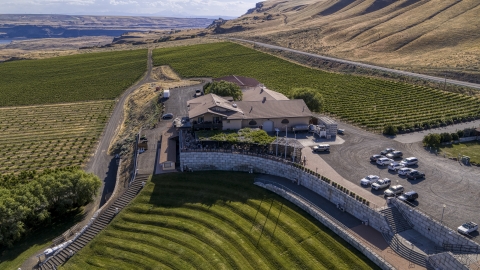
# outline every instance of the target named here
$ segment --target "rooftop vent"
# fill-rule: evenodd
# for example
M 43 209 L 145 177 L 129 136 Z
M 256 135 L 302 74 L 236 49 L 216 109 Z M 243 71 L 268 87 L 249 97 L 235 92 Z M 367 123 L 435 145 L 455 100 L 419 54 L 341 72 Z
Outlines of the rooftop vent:
M 237 108 L 237 104 L 235 103 L 234 103 L 231 105 L 235 108 Z
M 267 99 L 266 97 L 263 97 L 263 99 L 262 103 L 265 103 Z

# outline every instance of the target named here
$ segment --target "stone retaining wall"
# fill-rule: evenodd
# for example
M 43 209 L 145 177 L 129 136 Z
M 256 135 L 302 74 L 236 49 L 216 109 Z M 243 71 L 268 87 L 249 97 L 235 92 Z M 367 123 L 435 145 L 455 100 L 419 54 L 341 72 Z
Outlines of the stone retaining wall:
M 257 182 L 255 184 L 271 191 L 279 195 L 293 203 L 308 213 L 334 232 L 358 250 L 382 269 L 386 270 L 389 269 L 396 269 L 386 261 L 372 250 L 368 247 L 364 245 L 357 239 L 347 231 L 340 227 L 331 220 L 326 216 L 319 211 L 309 205 L 308 202 L 303 201 L 303 199 L 298 197 L 294 194 L 270 184 L 265 184 Z
M 470 269 L 466 266 L 462 264 L 454 257 L 452 253 L 448 252 L 443 252 L 445 253 L 440 253 L 429 256 L 427 260 L 430 265 L 436 270 L 467 270 Z
M 255 172 L 268 174 L 286 178 L 291 180 L 295 179 L 300 184 L 313 191 L 332 202 L 339 205 L 347 212 L 361 220 L 366 222 L 378 231 L 382 231 L 382 228 L 388 228 L 388 225 L 381 213 L 361 202 L 355 198 L 355 194 L 347 194 L 339 189 L 326 182 L 321 180 L 316 176 L 306 172 L 300 168 L 298 168 L 289 163 L 281 162 L 272 159 L 268 159 L 258 156 L 254 156 L 220 152 L 181 152 L 180 157 L 181 169 L 185 166 L 195 171 L 200 170 L 244 171 L 247 172 L 251 170 Z
M 414 225 L 414 229 L 427 238 L 434 242 L 436 245 L 441 246 L 445 243 L 447 244 L 460 245 L 476 248 L 478 247 L 480 251 L 480 246 L 475 242 L 461 235 L 421 212 L 411 207 L 404 203 L 392 198 L 391 201 L 402 213 L 406 219 L 410 220 L 410 223 Z

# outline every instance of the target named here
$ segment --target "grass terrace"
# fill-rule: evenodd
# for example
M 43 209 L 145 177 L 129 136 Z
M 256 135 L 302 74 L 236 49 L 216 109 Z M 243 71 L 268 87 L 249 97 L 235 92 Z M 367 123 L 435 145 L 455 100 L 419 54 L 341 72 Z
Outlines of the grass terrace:
M 227 42 L 211 44 L 160 49 L 154 50 L 154 65 L 169 65 L 184 77 L 219 77 L 233 74 L 255 78 L 270 88 L 287 95 L 295 87 L 311 87 L 321 92 L 326 100 L 326 104 L 324 110 L 356 125 L 372 130 L 381 131 L 386 124 L 392 124 L 403 129 L 412 129 L 416 126 L 434 126 L 441 123 L 447 123 L 455 121 L 465 121 L 480 117 L 480 100 L 477 98 L 409 84 L 358 76 L 330 73 L 302 66 L 237 44 Z
M 1 82 L 0 87 L 0 107 L 7 106 L 20 106 L 98 100 L 113 100 L 142 76 L 147 69 L 147 50 L 135 50 L 133 51 L 123 51 L 83 54 L 38 60 L 28 60 L 0 63 Z
M 465 156 L 469 156 L 470 158 L 470 162 L 473 163 L 480 164 L 480 142 L 478 141 L 475 141 L 471 142 L 457 143 L 448 145 L 444 145 L 440 147 L 441 154 L 445 154 L 448 156 L 453 157 L 457 157 L 460 155 Z
M 15 173 L 28 170 L 42 170 L 46 168 L 54 168 L 78 165 L 82 166 L 90 157 L 94 146 L 103 130 L 113 108 L 114 101 L 100 101 L 55 105 L 32 106 L 0 108 L 0 174 Z
M 378 269 L 374 264 L 335 234 L 302 210 L 280 197 L 253 184 L 255 175 L 243 173 L 221 172 L 202 172 L 166 174 L 154 176 L 135 200 L 116 217 L 112 223 L 89 244 L 65 264 L 62 269 L 213 269 Z

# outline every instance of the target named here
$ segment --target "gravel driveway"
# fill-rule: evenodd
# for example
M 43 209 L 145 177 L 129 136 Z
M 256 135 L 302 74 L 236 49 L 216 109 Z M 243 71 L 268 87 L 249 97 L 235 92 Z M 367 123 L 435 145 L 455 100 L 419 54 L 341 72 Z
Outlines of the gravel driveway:
M 457 162 L 430 153 L 424 149 L 420 142 L 404 144 L 381 135 L 372 134 L 352 126 L 339 122 L 339 128 L 344 128 L 346 133 L 342 137 L 346 143 L 331 146 L 331 154 L 320 155 L 330 166 L 346 179 L 359 186 L 360 179 L 370 174 L 374 174 L 391 179 L 393 184 L 397 183 L 403 185 L 407 191 L 414 190 L 419 193 L 418 208 L 423 212 L 434 217 L 438 220 L 442 220 L 443 203 L 446 206 L 442 222 L 454 230 L 465 221 L 473 221 L 480 225 L 480 168 L 465 166 Z M 379 166 L 369 161 L 370 155 L 377 154 L 386 147 L 392 147 L 403 152 L 405 157 L 414 156 L 419 159 L 418 170 L 426 174 L 426 179 L 411 181 L 393 172 L 389 172 L 387 168 Z M 371 192 L 378 196 L 382 196 L 382 192 Z M 480 242 L 480 237 L 475 237 L 475 241 Z M 364 188 L 370 192 L 370 188 Z

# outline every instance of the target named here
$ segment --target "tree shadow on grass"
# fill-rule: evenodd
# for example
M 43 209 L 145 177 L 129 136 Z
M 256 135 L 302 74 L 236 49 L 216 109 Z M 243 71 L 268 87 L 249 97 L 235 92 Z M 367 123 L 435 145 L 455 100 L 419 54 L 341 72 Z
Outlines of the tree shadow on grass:
M 69 229 L 77 223 L 83 220 L 85 214 L 82 207 L 71 211 L 70 212 L 52 220 L 50 224 L 42 226 L 30 231 L 21 239 L 15 243 L 12 248 L 4 247 L 0 247 L 0 269 L 16 269 L 20 267 L 23 262 L 33 255 L 41 251 L 41 247 L 47 245 L 51 244 L 51 241 Z M 22 256 L 22 254 L 31 248 L 35 249 Z M 18 259 L 18 261 L 14 260 Z

